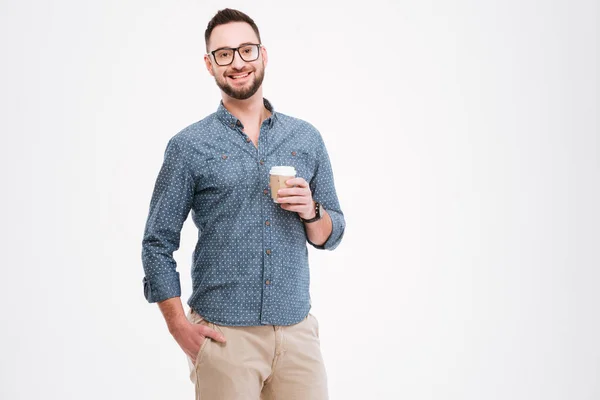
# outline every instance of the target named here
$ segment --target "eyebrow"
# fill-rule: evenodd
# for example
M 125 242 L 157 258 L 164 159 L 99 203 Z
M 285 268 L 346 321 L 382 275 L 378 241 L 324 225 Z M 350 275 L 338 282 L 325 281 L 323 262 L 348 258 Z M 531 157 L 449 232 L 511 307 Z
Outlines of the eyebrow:
M 257 44 L 259 43 L 249 42 L 245 42 L 238 45 L 238 48 L 246 45 Z M 212 51 L 216 51 L 226 49 L 233 49 L 236 47 L 230 47 L 224 46 L 226 47 L 221 47 L 214 50 Z

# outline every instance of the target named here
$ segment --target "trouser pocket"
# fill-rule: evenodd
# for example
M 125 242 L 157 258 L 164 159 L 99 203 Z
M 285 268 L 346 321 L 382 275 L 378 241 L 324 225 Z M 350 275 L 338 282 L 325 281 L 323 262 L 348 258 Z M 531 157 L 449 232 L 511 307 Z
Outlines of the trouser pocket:
M 213 324 L 204 319 L 203 317 L 193 310 L 191 310 L 188 316 L 188 320 L 192 323 L 198 325 L 202 325 L 210 327 L 211 329 L 215 329 Z M 201 362 L 211 339 L 209 337 L 205 337 L 196 356 L 192 362 L 196 368 Z

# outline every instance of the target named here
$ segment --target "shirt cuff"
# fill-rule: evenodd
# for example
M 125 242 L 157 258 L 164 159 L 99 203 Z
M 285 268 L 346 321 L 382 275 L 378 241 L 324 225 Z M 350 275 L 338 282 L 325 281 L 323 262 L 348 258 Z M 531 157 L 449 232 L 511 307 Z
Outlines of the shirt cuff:
M 325 243 L 321 245 L 317 245 L 313 243 L 307 239 L 308 243 L 312 245 L 314 248 L 324 250 L 332 250 L 336 248 L 342 240 L 345 228 L 345 221 L 344 217 L 337 212 L 328 210 L 327 211 L 332 221 L 332 231 Z
M 179 273 L 175 271 L 174 273 L 167 275 L 160 275 L 152 278 L 144 277 L 143 282 L 144 296 L 149 303 L 154 303 L 174 297 L 181 297 L 181 291 Z

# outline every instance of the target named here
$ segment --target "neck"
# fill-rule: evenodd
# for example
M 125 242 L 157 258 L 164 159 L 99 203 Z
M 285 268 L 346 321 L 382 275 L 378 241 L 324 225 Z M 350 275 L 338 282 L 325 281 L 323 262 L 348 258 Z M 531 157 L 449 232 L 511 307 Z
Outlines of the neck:
M 261 121 L 267 118 L 270 113 L 264 106 L 262 92 L 262 88 L 260 88 L 254 95 L 247 99 L 243 100 L 235 99 L 223 93 L 222 97 L 225 108 L 233 115 L 237 118 L 243 121 L 248 120 L 257 120 Z

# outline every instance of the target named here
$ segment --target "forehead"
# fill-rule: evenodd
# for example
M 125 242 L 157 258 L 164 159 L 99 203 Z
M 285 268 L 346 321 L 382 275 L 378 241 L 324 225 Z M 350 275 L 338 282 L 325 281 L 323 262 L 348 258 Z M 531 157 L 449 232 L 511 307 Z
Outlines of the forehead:
M 258 43 L 258 37 L 250 25 L 244 22 L 231 22 L 231 23 L 220 25 L 214 28 L 210 36 L 209 43 L 209 51 L 212 50 L 224 47 L 231 47 L 235 48 L 244 43 Z

